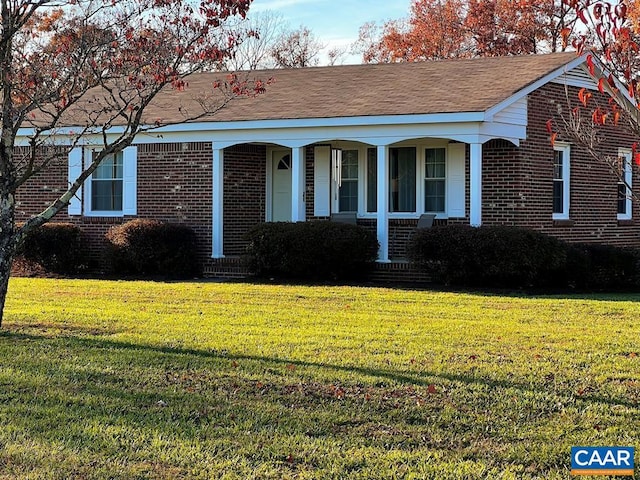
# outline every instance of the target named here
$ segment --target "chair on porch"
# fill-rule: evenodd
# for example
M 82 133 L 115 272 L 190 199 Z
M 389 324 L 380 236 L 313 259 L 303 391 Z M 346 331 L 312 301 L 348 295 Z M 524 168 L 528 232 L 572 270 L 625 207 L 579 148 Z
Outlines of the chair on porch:
M 353 225 L 357 225 L 357 216 L 356 212 L 342 212 L 338 213 L 331 213 L 330 220 L 337 223 L 344 223 Z
M 436 214 L 432 214 L 428 213 L 430 214 L 422 214 L 419 218 L 417 225 L 417 229 L 427 228 L 427 229 L 432 227 L 433 225 Z

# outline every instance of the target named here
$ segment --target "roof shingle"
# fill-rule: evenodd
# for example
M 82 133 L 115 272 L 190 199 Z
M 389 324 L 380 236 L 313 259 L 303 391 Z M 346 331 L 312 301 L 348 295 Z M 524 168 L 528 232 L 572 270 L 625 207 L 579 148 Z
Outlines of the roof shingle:
M 198 121 L 223 122 L 261 120 L 303 119 L 471 112 L 483 112 L 548 74 L 577 59 L 575 52 L 553 54 L 387 64 L 374 64 L 257 71 L 249 73 L 250 78 L 274 79 L 265 93 L 253 98 L 243 97 L 234 99 L 223 109 Z M 212 95 L 214 81 L 222 76 L 219 72 L 195 74 L 188 78 L 188 87 L 180 92 L 169 89 L 160 93 L 145 110 L 146 124 L 184 122 L 185 114 L 202 111 L 198 100 Z

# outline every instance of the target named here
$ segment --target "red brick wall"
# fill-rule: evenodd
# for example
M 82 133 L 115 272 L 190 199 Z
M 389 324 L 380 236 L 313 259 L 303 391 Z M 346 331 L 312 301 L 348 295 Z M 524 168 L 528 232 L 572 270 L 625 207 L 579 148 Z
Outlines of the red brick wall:
M 484 224 L 517 225 L 520 215 L 524 206 L 521 195 L 522 189 L 522 168 L 518 148 L 506 140 L 492 140 L 483 145 L 482 179 L 483 185 L 482 220 Z
M 146 144 L 138 145 L 138 195 L 137 210 L 139 218 L 153 218 L 188 225 L 195 230 L 198 240 L 198 251 L 203 260 L 211 256 L 212 143 L 202 142 L 198 143 Z M 67 185 L 67 164 L 66 159 L 36 176 L 19 189 L 17 196 L 17 221 L 23 221 L 40 212 L 60 194 Z M 101 250 L 104 245 L 104 235 L 111 226 L 121 223 L 131 218 L 68 216 L 65 209 L 53 221 L 71 222 L 80 226 L 88 241 L 94 263 L 99 263 Z
M 42 211 L 48 206 L 67 189 L 68 181 L 67 175 L 68 162 L 65 154 L 62 151 L 60 159 L 53 161 L 48 168 L 30 178 L 25 184 L 21 186 L 16 195 L 16 222 L 23 222 L 27 220 L 33 215 Z M 29 150 L 25 148 L 16 148 L 14 152 L 15 160 L 24 164 L 27 160 L 29 154 Z
M 198 242 L 198 252 L 200 257 L 205 258 L 211 256 L 212 174 L 212 146 L 210 142 L 185 143 L 155 144 L 138 145 L 138 171 L 137 216 L 141 218 L 151 218 L 188 225 L 195 231 Z
M 536 229 L 570 242 L 588 242 L 640 246 L 640 206 L 636 200 L 633 206 L 633 220 L 629 222 L 617 222 L 617 179 L 606 164 L 595 160 L 581 147 L 561 133 L 559 117 L 554 120 L 560 134 L 557 140 L 571 143 L 570 160 L 570 221 L 553 221 L 552 214 L 553 150 L 545 123 L 556 115 L 559 105 L 565 113 L 569 111 L 564 86 L 550 83 L 529 96 L 527 139 L 517 148 L 504 141 L 495 140 L 483 145 L 483 224 L 515 225 Z M 616 157 L 619 147 L 630 147 L 634 140 L 632 135 L 621 127 L 610 127 L 602 130 L 604 149 Z M 633 181 L 634 189 L 640 188 L 640 177 L 635 169 Z M 577 88 L 570 88 L 569 98 L 577 104 Z
M 244 234 L 253 226 L 265 221 L 266 187 L 266 146 L 246 144 L 225 149 L 224 154 L 224 252 L 225 256 L 243 255 L 246 243 L 243 239 Z M 207 201 L 211 205 L 210 196 Z

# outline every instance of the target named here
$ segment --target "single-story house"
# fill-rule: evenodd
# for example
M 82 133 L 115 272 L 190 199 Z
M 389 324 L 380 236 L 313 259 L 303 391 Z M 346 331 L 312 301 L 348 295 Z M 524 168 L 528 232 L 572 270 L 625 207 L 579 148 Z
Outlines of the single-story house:
M 98 245 L 108 227 L 136 217 L 153 218 L 190 225 L 198 236 L 203 269 L 209 276 L 241 273 L 239 258 L 245 246 L 244 233 L 257 223 L 281 221 L 299 222 L 330 218 L 333 212 L 354 212 L 358 223 L 375 231 L 379 241 L 379 269 L 399 273 L 405 264 L 405 244 L 423 213 L 435 214 L 435 224 L 462 223 L 474 225 L 499 224 L 528 227 L 571 241 L 640 246 L 639 208 L 608 166 L 592 159 L 584 149 L 561 134 L 552 145 L 546 122 L 569 109 L 568 102 L 577 103 L 577 91 L 584 87 L 597 93 L 597 81 L 590 75 L 584 58 L 571 53 L 393 64 L 337 66 L 255 72 L 255 76 L 275 79 L 259 97 L 236 99 L 212 117 L 163 127 L 139 136 L 133 145 L 103 164 L 57 220 L 77 223 Z M 33 177 L 18 193 L 16 218 L 23 221 L 49 204 L 79 173 L 91 150 L 89 146 L 71 150 L 68 164 Z M 157 98 L 147 111 L 166 122 L 179 121 L 178 111 L 189 107 L 198 92 L 211 87 L 213 75 L 204 73 L 192 76 L 185 92 L 168 91 Z M 609 126 L 604 147 L 610 155 L 630 157 L 634 137 L 621 127 Z M 640 186 L 640 180 L 627 162 L 627 184 Z

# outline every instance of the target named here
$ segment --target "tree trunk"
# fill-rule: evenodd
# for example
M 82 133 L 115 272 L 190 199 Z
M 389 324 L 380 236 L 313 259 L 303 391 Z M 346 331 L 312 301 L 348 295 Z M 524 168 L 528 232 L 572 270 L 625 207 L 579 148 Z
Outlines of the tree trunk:
M 1 328 L 3 318 L 5 301 L 7 293 L 9 279 L 11 271 L 12 262 L 15 251 L 16 240 L 14 220 L 15 204 L 15 199 L 12 193 L 7 194 L 3 194 L 0 203 L 0 326 Z
M 11 270 L 13 254 L 5 254 L 5 250 L 3 247 L 0 256 L 0 327 L 1 329 L 4 312 L 5 301 L 8 289 L 8 284 Z

